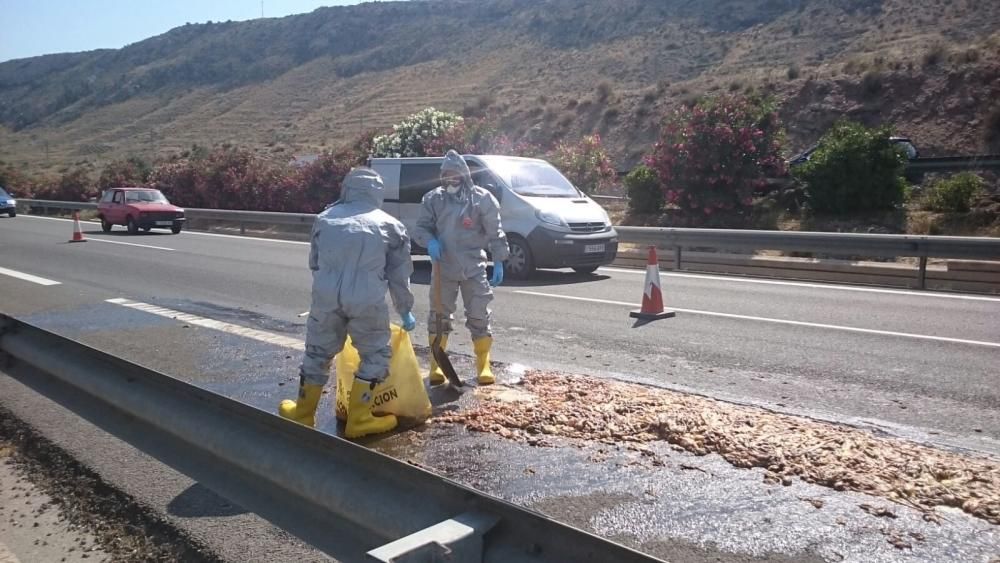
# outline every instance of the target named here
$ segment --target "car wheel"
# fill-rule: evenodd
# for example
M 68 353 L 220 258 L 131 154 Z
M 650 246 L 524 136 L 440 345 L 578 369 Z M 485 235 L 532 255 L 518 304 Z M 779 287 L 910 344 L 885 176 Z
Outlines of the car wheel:
M 107 220 L 107 219 L 102 216 L 100 219 L 102 231 L 106 233 L 111 231 L 113 227 L 113 224 L 108 221 Z
M 525 241 L 521 238 L 511 237 L 508 241 L 510 254 L 504 265 L 505 275 L 511 279 L 520 280 L 527 279 L 535 270 L 534 262 L 530 249 Z
M 175 223 L 171 228 L 171 232 L 174 234 L 179 234 L 182 230 L 182 225 L 178 223 Z
M 138 226 L 130 215 L 127 219 L 126 226 L 129 234 L 134 235 L 138 233 Z
M 8 211 L 8 216 L 11 218 L 16 217 L 16 210 L 14 209 L 12 209 Z
M 592 274 L 596 272 L 599 266 L 587 266 L 585 267 L 573 267 L 574 271 L 581 274 Z

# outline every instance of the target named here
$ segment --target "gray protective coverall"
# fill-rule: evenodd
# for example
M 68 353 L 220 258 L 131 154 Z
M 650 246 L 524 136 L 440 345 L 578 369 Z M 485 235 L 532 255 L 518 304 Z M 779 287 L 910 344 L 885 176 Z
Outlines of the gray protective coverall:
M 459 290 L 462 294 L 466 317 L 466 324 L 474 340 L 491 336 L 489 303 L 493 300 L 493 293 L 487 278 L 485 249 L 489 248 L 493 261 L 504 262 L 509 256 L 508 244 L 501 225 L 498 202 L 490 192 L 473 184 L 469 167 L 458 152 L 448 151 L 441 168 L 443 172 L 449 170 L 460 172 L 463 180 L 461 190 L 456 194 L 450 194 L 441 186 L 423 196 L 421 214 L 413 234 L 414 240 L 426 249 L 431 239 L 436 238 L 442 245 L 442 257 L 437 266 L 441 269 L 443 320 L 443 333 L 450 334 Z M 432 305 L 428 328 L 433 333 L 436 329 L 436 317 Z M 434 289 L 431 283 L 431 303 L 434 304 Z
M 387 289 L 400 316 L 410 311 L 415 301 L 408 284 L 413 268 L 410 256 L 410 240 L 402 224 L 380 209 L 383 198 L 383 181 L 372 169 L 359 168 L 351 171 L 343 182 L 341 199 L 318 216 L 313 226 L 309 266 L 313 273 L 312 300 L 307 326 L 305 353 L 300 372 L 305 384 L 326 384 L 332 359 L 342 349 L 349 334 L 362 359 L 356 377 L 369 381 L 379 381 L 386 377 L 391 357 L 389 317 L 385 296 Z

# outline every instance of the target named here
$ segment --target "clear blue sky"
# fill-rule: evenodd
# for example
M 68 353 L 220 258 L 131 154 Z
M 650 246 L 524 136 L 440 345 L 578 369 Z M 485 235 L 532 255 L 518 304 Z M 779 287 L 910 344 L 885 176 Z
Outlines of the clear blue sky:
M 0 61 L 54 53 L 83 51 L 101 48 L 118 48 L 162 33 L 186 23 L 203 23 L 208 21 L 245 20 L 261 17 L 261 0 L 0 0 L 0 20 L 4 23 L 0 34 Z M 361 0 L 263 0 L 264 17 L 276 17 L 309 12 L 321 6 L 356 4 Z

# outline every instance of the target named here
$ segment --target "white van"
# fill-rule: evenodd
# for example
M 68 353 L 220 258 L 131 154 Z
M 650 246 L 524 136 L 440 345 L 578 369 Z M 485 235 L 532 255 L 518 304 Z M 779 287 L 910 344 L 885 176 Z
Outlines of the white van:
M 545 160 L 493 155 L 464 155 L 475 184 L 490 191 L 500 203 L 502 225 L 508 239 L 511 255 L 505 266 L 505 275 L 515 279 L 526 279 L 537 268 L 571 268 L 582 273 L 592 273 L 600 266 L 612 263 L 617 254 L 618 238 L 607 213 L 595 202 L 580 191 L 555 168 Z M 420 215 L 422 197 L 440 184 L 441 157 L 420 158 L 371 158 L 369 165 L 383 177 L 385 188 L 385 201 L 383 209 L 403 222 L 408 230 L 413 230 Z

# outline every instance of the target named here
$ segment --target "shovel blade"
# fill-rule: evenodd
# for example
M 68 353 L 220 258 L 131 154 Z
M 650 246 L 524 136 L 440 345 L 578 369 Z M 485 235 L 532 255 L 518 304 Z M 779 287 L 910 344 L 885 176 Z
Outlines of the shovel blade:
M 431 345 L 432 354 L 437 364 L 440 368 L 451 385 L 457 387 L 461 387 L 465 385 L 459 377 L 446 352 L 442 348 L 437 337 Z

